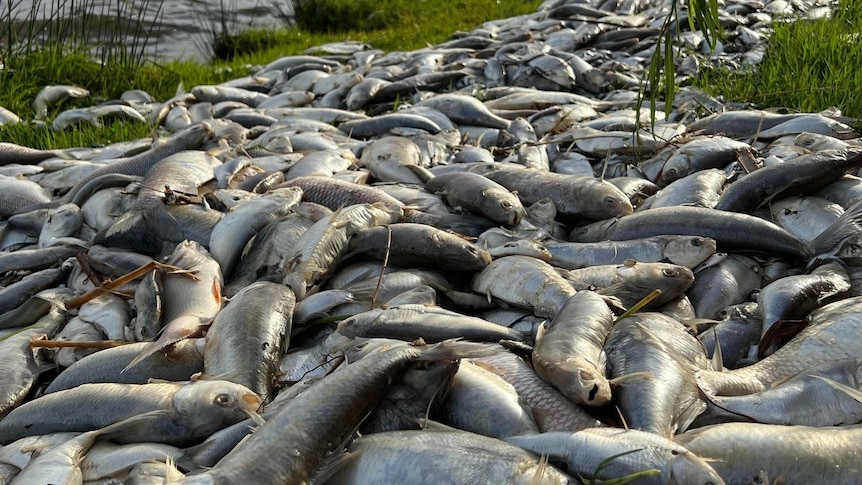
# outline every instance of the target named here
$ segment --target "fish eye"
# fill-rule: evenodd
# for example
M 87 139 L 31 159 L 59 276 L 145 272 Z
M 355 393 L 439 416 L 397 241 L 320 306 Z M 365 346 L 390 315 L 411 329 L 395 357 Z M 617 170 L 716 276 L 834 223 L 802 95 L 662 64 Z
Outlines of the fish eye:
M 667 172 L 667 174 L 672 176 L 675 175 L 676 175 L 677 171 L 675 168 L 670 168 Z
M 662 270 L 662 274 L 665 276 L 669 277 L 673 277 L 677 276 L 677 272 L 673 269 L 669 268 L 666 268 Z
M 355 319 L 354 318 L 350 318 L 348 319 L 343 321 L 342 324 L 346 326 L 347 326 L 351 325 L 355 323 Z
M 512 206 L 511 202 L 507 201 L 502 201 L 501 204 L 502 208 L 507 209 L 507 210 L 512 208 Z
M 671 453 L 673 455 L 679 455 L 679 451 L 677 450 L 673 450 L 672 448 Z
M 704 241 L 703 238 L 695 238 L 691 240 L 691 245 L 697 247 L 703 246 L 702 245 Z
M 578 374 L 580 379 L 584 381 L 590 381 L 595 380 L 595 378 L 594 374 L 586 370 L 579 370 Z
M 216 404 L 220 406 L 225 407 L 229 405 L 231 401 L 231 399 L 230 395 L 226 394 L 222 393 L 224 394 L 218 394 L 215 398 L 214 400 L 215 404 Z
M 619 203 L 615 197 L 609 197 L 611 196 L 604 198 L 604 203 L 608 206 L 615 206 Z
M 783 210 L 783 214 L 785 215 L 789 215 L 793 213 L 792 209 L 786 208 Z
M 760 476 L 756 476 L 753 478 L 753 482 L 756 484 L 760 484 L 764 482 Z

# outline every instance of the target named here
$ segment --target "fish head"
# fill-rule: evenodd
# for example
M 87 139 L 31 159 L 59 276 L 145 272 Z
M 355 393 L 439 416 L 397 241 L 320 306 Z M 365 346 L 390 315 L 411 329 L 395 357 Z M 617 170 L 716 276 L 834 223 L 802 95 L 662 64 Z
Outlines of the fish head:
M 674 264 L 689 268 L 693 268 L 705 261 L 714 254 L 717 248 L 717 244 L 715 240 L 707 237 L 693 236 L 674 236 L 669 240 L 664 249 L 663 254 L 664 258 Z
M 680 151 L 669 157 L 662 168 L 660 176 L 658 181 L 660 186 L 665 186 L 676 180 L 684 177 L 689 174 L 691 166 L 691 161 L 688 155 L 684 152 Z
M 606 219 L 612 217 L 619 217 L 632 214 L 634 210 L 630 200 L 620 189 L 606 181 L 599 181 L 602 186 L 600 191 L 601 195 L 594 201 L 589 201 L 585 206 L 584 214 L 589 217 L 599 220 Z
M 609 382 L 598 370 L 596 366 L 578 357 L 572 357 L 560 362 L 535 362 L 535 365 L 540 365 L 544 367 L 544 375 L 555 374 L 563 378 L 554 379 L 561 393 L 576 403 L 593 406 L 601 406 L 611 401 L 611 390 Z
M 236 423 L 256 414 L 263 401 L 258 395 L 243 385 L 224 380 L 199 380 L 190 382 L 178 390 L 174 395 L 172 401 L 177 414 L 188 427 L 192 435 L 203 438 L 216 431 L 225 427 Z
M 557 208 L 555 202 L 550 198 L 542 198 L 529 206 L 526 210 L 528 217 L 536 221 L 543 223 L 550 223 L 556 220 Z
M 618 220 L 617 218 L 613 218 L 579 227 L 573 228 L 569 235 L 569 240 L 573 242 L 594 242 L 604 240 L 613 231 L 613 227 L 617 224 Z
M 379 308 L 356 314 L 340 322 L 336 329 L 339 334 L 349 337 L 364 337 L 369 330 L 373 327 L 383 312 L 383 310 Z
M 488 214 L 494 221 L 505 221 L 506 226 L 512 226 L 517 225 L 525 213 L 525 211 L 519 199 L 507 190 L 493 187 L 485 189 L 481 192 L 480 204 L 481 204 L 483 213 Z
M 706 461 L 696 456 L 692 453 L 682 448 L 674 448 L 669 451 L 672 455 L 667 468 L 671 471 L 668 483 L 680 485 L 724 485 L 725 481 Z
M 390 349 L 394 347 L 408 344 L 408 342 L 400 340 L 387 338 L 356 338 L 343 342 L 341 351 L 348 363 L 355 362 L 372 354 L 381 352 Z M 338 331 L 332 335 L 341 335 Z
M 520 240 L 507 242 L 500 246 L 488 248 L 488 252 L 493 258 L 497 258 L 512 255 L 521 255 L 533 257 L 549 263 L 553 257 L 546 247 L 537 241 L 528 239 L 522 239 Z

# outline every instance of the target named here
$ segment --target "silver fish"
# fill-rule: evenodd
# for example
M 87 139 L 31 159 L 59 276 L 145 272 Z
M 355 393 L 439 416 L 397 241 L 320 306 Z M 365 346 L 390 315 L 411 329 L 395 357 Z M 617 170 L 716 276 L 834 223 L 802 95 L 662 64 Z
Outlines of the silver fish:
M 570 472 L 597 479 L 614 479 L 649 470 L 657 470 L 658 474 L 640 477 L 639 482 L 654 484 L 682 484 L 721 485 L 725 483 L 714 468 L 695 453 L 670 440 L 651 433 L 631 429 L 627 430 L 610 428 L 592 428 L 573 433 L 561 432 L 551 432 L 528 436 L 511 437 L 506 441 L 538 454 L 545 454 L 553 459 L 565 462 Z M 599 466 L 610 457 L 616 457 L 606 463 L 604 467 Z

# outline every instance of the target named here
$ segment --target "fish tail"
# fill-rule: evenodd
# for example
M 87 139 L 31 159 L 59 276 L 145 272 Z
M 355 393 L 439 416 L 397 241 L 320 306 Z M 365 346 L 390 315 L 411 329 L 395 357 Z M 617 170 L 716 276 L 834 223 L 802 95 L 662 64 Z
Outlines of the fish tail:
M 862 200 L 849 208 L 818 236 L 812 240 L 809 244 L 815 257 L 819 256 L 840 250 L 840 246 L 850 238 L 859 234 L 862 230 L 859 225 L 862 221 Z
M 122 216 L 104 232 L 100 239 L 102 244 L 109 246 L 133 250 L 151 254 L 161 252 L 166 244 L 174 246 L 184 239 L 183 229 L 173 216 L 169 213 L 165 205 L 159 202 L 139 208 L 135 208 Z

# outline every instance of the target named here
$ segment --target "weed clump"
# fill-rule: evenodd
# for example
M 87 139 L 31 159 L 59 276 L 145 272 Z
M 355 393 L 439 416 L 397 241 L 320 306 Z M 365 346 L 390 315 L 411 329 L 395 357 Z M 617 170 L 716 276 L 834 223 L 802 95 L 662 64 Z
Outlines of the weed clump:
M 355 31 L 373 31 L 387 28 L 398 22 L 400 17 L 397 9 L 387 1 L 371 0 L 294 0 L 291 7 L 284 9 L 277 7 L 280 17 L 289 24 L 310 32 L 321 33 L 339 33 Z

